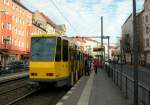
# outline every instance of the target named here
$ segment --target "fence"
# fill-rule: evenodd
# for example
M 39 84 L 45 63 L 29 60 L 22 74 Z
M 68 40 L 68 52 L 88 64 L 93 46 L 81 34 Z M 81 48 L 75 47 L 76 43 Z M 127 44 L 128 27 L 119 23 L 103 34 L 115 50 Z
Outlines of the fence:
M 128 67 L 124 65 L 112 64 L 108 65 L 110 66 L 106 65 L 106 70 L 108 74 L 108 75 L 112 80 L 120 89 L 123 93 L 126 99 L 127 98 L 129 100 L 129 104 L 133 104 L 134 85 L 133 74 L 133 67 Z M 143 74 L 147 75 L 149 75 L 144 73 L 146 72 L 139 70 L 139 83 L 138 85 L 139 89 L 138 87 L 139 94 L 138 99 L 139 105 L 150 105 L 150 89 L 148 85 L 146 84 L 149 84 L 150 80 L 145 81 L 144 76 Z M 149 71 L 148 73 L 150 73 Z M 149 76 L 150 78 L 150 75 Z

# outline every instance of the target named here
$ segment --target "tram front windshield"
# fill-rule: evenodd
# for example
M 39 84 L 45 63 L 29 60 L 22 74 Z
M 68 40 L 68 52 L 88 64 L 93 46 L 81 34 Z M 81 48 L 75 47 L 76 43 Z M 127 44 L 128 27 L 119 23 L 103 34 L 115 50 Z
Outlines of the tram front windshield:
M 54 37 L 48 38 L 34 37 L 31 39 L 31 60 L 34 61 L 54 61 L 55 54 L 56 42 L 56 38 Z

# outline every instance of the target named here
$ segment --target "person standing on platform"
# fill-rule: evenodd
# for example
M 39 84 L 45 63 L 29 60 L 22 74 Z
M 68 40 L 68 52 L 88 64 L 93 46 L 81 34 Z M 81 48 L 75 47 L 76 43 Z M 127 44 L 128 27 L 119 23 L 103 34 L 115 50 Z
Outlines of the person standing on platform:
M 90 69 L 89 66 L 89 62 L 87 58 L 85 60 L 85 75 L 89 75 L 88 76 L 90 75 L 89 70 Z
M 97 75 L 97 73 L 98 61 L 98 59 L 95 59 L 93 60 L 94 70 Z

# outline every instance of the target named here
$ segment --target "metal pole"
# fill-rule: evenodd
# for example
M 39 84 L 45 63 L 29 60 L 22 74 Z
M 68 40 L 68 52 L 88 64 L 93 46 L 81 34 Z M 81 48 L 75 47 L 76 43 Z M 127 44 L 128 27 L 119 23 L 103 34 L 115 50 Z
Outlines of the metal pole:
M 103 16 L 101 16 L 101 46 L 103 46 Z
M 108 62 L 109 60 L 109 39 L 110 37 L 108 35 Z
M 138 59 L 139 61 L 138 56 L 138 42 L 139 44 L 138 40 L 139 38 L 137 37 L 139 37 L 137 33 L 135 32 L 137 31 L 136 26 L 136 0 L 133 0 L 133 58 L 134 72 L 134 105 L 138 105 L 138 62 L 139 64 Z
M 101 16 L 101 46 L 103 49 L 103 16 Z M 102 61 L 102 65 L 104 62 L 103 63 L 104 59 L 104 55 L 102 55 L 106 52 L 104 51 L 101 52 L 102 56 L 101 54 L 102 58 L 101 56 L 102 60 L 101 58 Z M 104 48 L 104 50 L 105 50 L 105 49 Z
M 123 62 L 122 55 L 123 51 L 122 53 L 122 44 L 120 39 L 120 46 L 121 56 L 120 54 L 121 62 L 121 66 L 120 71 L 121 73 L 120 86 L 121 91 L 122 89 L 122 77 L 123 71 L 122 73 L 123 69 L 122 71 L 123 67 L 122 66 L 123 66 Z
M 105 64 L 105 45 L 104 47 L 104 66 Z

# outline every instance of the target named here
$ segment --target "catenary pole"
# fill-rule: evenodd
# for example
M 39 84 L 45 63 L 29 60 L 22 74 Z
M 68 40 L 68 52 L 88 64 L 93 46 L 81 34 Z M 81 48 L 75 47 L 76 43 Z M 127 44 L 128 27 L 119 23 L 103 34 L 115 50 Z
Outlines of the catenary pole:
M 138 41 L 139 37 L 137 33 L 136 24 L 137 20 L 136 22 L 136 0 L 133 0 L 133 58 L 134 72 L 134 105 L 138 105 L 138 62 L 139 64 L 138 60 L 139 62 L 138 55 L 138 44 L 139 42 Z

